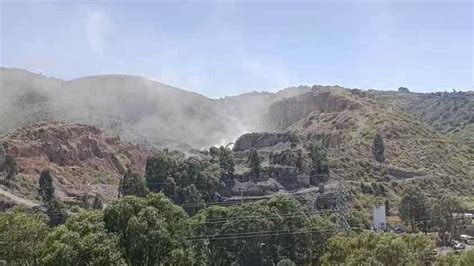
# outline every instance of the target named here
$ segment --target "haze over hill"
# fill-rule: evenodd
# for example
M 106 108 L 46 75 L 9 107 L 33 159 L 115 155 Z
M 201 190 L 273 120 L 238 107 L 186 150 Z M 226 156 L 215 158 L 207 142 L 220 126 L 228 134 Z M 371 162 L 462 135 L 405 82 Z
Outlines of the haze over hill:
M 434 191 L 442 186 L 461 195 L 473 194 L 471 183 L 473 179 L 473 153 L 466 144 L 471 144 L 472 132 L 464 129 L 472 128 L 473 93 L 435 94 L 423 94 L 352 90 L 336 86 L 291 87 L 275 93 L 255 92 L 214 100 L 199 94 L 176 88 L 138 76 L 113 75 L 92 76 L 68 81 L 42 76 L 23 70 L 2 68 L 0 82 L 1 102 L 1 131 L 4 136 L 22 126 L 29 132 L 39 131 L 34 123 L 42 121 L 63 121 L 67 124 L 55 123 L 48 127 L 59 132 L 71 132 L 62 127 L 77 128 L 66 123 L 80 123 L 95 126 L 110 134 L 117 134 L 123 139 L 150 149 L 170 148 L 185 151 L 192 149 L 206 149 L 214 145 L 225 145 L 234 141 L 245 132 L 290 132 L 300 139 L 299 147 L 306 149 L 314 139 L 322 139 L 330 148 L 330 166 L 332 178 L 362 182 L 381 182 L 386 183 L 410 180 L 432 184 L 425 189 Z M 268 151 L 283 152 L 287 144 L 280 147 L 277 142 L 284 143 L 294 141 L 286 137 L 276 142 L 267 135 L 242 136 L 239 144 L 259 142 L 272 143 L 269 147 L 262 146 L 265 160 L 273 161 Z M 386 161 L 381 163 L 374 160 L 371 150 L 372 140 L 378 132 L 386 142 Z M 18 143 L 19 147 L 50 147 L 44 138 L 36 139 L 36 133 L 25 139 L 17 137 L 17 132 L 7 138 Z M 96 182 L 94 172 L 84 169 L 81 182 Z M 75 147 L 76 138 L 74 134 L 61 136 L 67 146 Z M 446 112 L 450 114 L 427 119 L 433 108 L 440 113 Z M 106 166 L 104 171 L 115 177 L 118 171 Z M 23 171 L 30 179 L 34 179 L 34 171 Z M 66 176 L 71 176 L 69 169 L 58 171 Z M 91 157 L 98 165 L 102 165 L 101 158 Z M 116 186 L 118 181 L 114 178 L 108 185 Z M 451 132 L 464 132 L 460 136 Z M 423 107 L 411 108 L 423 103 Z M 72 194 L 79 188 L 75 185 Z
M 211 145 L 226 144 L 234 140 L 243 133 L 264 130 L 266 126 L 265 121 L 266 111 L 271 103 L 283 98 L 309 91 L 310 87 L 291 88 L 275 93 L 252 93 L 215 100 L 193 92 L 186 91 L 144 78 L 135 76 L 113 75 L 92 76 L 68 81 L 46 77 L 23 70 L 2 68 L 0 72 L 0 91 L 3 96 L 1 101 L 2 121 L 0 132 L 4 133 L 20 126 L 47 119 L 85 123 L 97 126 L 111 133 L 119 134 L 132 142 L 164 148 L 165 147 L 183 149 L 207 147 Z

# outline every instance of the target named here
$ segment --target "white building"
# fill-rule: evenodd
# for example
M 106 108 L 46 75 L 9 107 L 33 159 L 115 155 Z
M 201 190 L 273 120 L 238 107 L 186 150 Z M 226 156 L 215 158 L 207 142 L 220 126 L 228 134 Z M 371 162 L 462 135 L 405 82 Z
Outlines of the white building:
M 385 206 L 383 205 L 375 205 L 373 209 L 373 229 L 376 231 L 385 231 L 387 228 L 387 222 L 385 210 Z

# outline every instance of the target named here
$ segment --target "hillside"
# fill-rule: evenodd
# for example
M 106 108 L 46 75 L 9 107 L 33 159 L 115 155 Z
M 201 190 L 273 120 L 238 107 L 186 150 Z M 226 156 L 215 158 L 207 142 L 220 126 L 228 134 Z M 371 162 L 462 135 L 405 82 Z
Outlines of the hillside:
M 448 93 L 444 92 L 430 93 L 405 93 L 391 92 L 371 91 L 382 103 L 392 105 L 402 111 L 412 115 L 414 117 L 430 125 L 435 129 L 473 147 L 474 147 L 474 92 L 454 92 Z
M 50 168 L 53 176 L 57 196 L 61 198 L 79 198 L 82 194 L 87 193 L 91 195 L 100 194 L 104 199 L 108 200 L 116 197 L 119 179 L 125 172 L 128 167 L 133 167 L 143 173 L 147 157 L 152 153 L 144 149 L 121 141 L 119 137 L 106 135 L 102 131 L 95 127 L 79 124 L 57 123 L 43 123 L 35 124 L 29 127 L 21 128 L 8 135 L 2 142 L 6 153 L 13 155 L 16 159 L 19 171 L 10 190 L 17 194 L 34 201 L 37 196 L 38 179 L 42 170 Z
M 316 138 L 324 139 L 330 147 L 330 166 L 332 178 L 362 182 L 380 182 L 389 188 L 397 191 L 397 183 L 409 180 L 434 193 L 441 189 L 445 189 L 459 195 L 474 195 L 474 154 L 469 147 L 433 129 L 428 125 L 412 117 L 389 106 L 379 103 L 371 93 L 337 87 L 329 88 L 314 86 L 312 92 L 271 104 L 270 111 L 273 123 L 279 130 L 296 132 L 306 144 Z M 379 162 L 375 159 L 372 151 L 373 141 L 377 132 L 382 136 L 385 148 L 385 161 Z
M 273 179 L 276 175 L 295 175 L 288 172 L 297 171 L 295 159 L 298 155 L 289 144 L 299 139 L 296 150 L 302 150 L 305 164 L 309 164 L 308 148 L 315 139 L 322 139 L 329 147 L 330 179 L 352 181 L 358 190 L 367 185 L 381 187 L 396 196 L 400 190 L 398 184 L 408 182 L 417 183 L 434 195 L 442 188 L 461 196 L 473 196 L 473 151 L 461 141 L 471 138 L 457 138 L 472 126 L 471 107 L 472 93 L 458 93 L 442 97 L 437 94 L 412 94 L 351 90 L 336 86 L 291 87 L 275 93 L 255 92 L 215 100 L 137 76 L 113 75 L 94 76 L 68 81 L 59 80 L 31 73 L 23 70 L 1 68 L 0 88 L 2 96 L 1 128 L 10 153 L 17 157 L 20 165 L 20 184 L 17 188 L 20 194 L 32 197 L 33 184 L 42 168 L 50 165 L 63 179 L 59 189 L 61 195 L 68 196 L 88 189 L 89 184 L 107 184 L 105 193 L 111 198 L 116 191 L 117 179 L 127 165 L 137 163 L 139 168 L 143 168 L 144 158 L 126 161 L 117 168 L 112 157 L 101 157 L 94 153 L 84 161 L 77 158 L 71 161 L 69 156 L 82 154 L 81 146 L 93 149 L 82 141 L 92 138 L 101 154 L 115 154 L 119 157 L 129 158 L 128 149 L 133 154 L 150 154 L 140 148 L 119 142 L 109 145 L 107 134 L 117 134 L 126 141 L 151 149 L 171 148 L 187 152 L 192 149 L 203 149 L 236 141 L 241 134 L 253 132 L 276 132 L 284 134 L 256 134 L 244 135 L 235 146 L 236 177 L 245 183 L 248 176 L 247 158 L 249 148 L 257 142 L 263 167 L 268 167 L 263 184 L 244 183 L 247 194 L 261 196 L 268 192 L 302 185 L 298 182 L 285 185 Z M 377 161 L 372 151 L 374 137 L 379 132 L 384 142 L 384 161 Z M 60 138 L 41 135 L 38 131 L 62 132 Z M 225 193 L 235 197 L 241 188 L 240 184 Z M 95 180 L 105 173 L 115 178 L 99 181 Z M 301 169 L 302 179 L 311 174 L 310 169 Z M 414 108 L 424 97 L 428 99 L 423 107 Z M 35 122 L 48 120 L 61 122 L 35 124 Z M 434 112 L 440 114 L 444 111 L 447 115 L 427 115 Z M 93 185 L 93 192 L 103 186 Z M 62 143 L 55 146 L 52 142 Z
M 0 68 L 0 93 L 5 96 L 0 101 L 1 120 L 0 137 L 20 126 L 28 125 L 45 120 L 62 121 L 77 123 L 84 123 L 99 127 L 108 133 L 121 135 L 125 140 L 158 148 L 167 148 L 185 150 L 229 143 L 236 139 L 241 133 L 265 130 L 266 112 L 270 104 L 283 98 L 309 91 L 309 87 L 288 88 L 277 93 L 252 93 L 215 100 L 196 93 L 183 90 L 141 77 L 122 75 L 106 75 L 85 77 L 69 81 L 60 80 L 17 69 Z

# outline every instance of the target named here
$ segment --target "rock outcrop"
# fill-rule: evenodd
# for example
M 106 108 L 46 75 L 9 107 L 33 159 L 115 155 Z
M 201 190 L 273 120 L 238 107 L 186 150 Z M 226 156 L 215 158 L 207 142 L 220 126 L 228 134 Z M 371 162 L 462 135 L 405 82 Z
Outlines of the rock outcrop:
M 4 144 L 7 153 L 12 155 L 16 158 L 19 168 L 18 179 L 31 184 L 30 187 L 36 187 L 40 171 L 46 168 L 50 168 L 53 174 L 57 195 L 61 197 L 74 197 L 83 193 L 100 193 L 105 200 L 115 197 L 119 177 L 123 175 L 128 167 L 133 167 L 143 172 L 147 158 L 152 152 L 121 141 L 119 137 L 106 135 L 100 129 L 87 125 L 53 122 L 55 123 L 39 123 L 27 128 L 21 128 L 7 136 L 4 140 Z M 24 196 L 34 196 L 34 191 L 29 195 Z
M 259 149 L 266 147 L 274 146 L 278 144 L 278 143 L 282 143 L 291 142 L 292 138 L 290 134 L 286 133 L 270 133 L 264 132 L 266 133 L 251 133 L 245 134 L 238 138 L 235 143 L 233 149 L 235 151 L 244 151 L 252 148 Z

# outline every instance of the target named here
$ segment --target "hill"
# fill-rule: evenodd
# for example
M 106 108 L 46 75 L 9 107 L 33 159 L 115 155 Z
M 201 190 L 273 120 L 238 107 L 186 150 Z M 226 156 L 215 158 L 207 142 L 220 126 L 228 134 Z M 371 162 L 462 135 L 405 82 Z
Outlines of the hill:
M 430 125 L 435 129 L 473 147 L 474 147 L 474 92 L 470 91 L 466 92 L 453 92 L 449 93 L 445 92 L 429 93 L 405 93 L 393 92 L 371 91 L 382 103 L 393 105 L 395 107 Z
M 111 134 L 118 134 L 128 141 L 153 147 L 186 150 L 193 148 L 202 148 L 231 142 L 242 133 L 265 130 L 266 111 L 271 103 L 286 97 L 309 91 L 310 87 L 301 87 L 289 88 L 277 93 L 252 93 L 215 100 L 196 93 L 183 90 L 141 77 L 124 75 L 106 75 L 85 77 L 69 81 L 60 80 L 18 69 L 0 68 L 0 92 L 3 96 L 0 105 L 1 117 L 0 136 L 19 127 L 46 120 L 86 123 L 98 127 Z
M 300 136 L 303 142 L 309 143 L 312 139 L 322 139 L 330 146 L 330 166 L 332 178 L 362 182 L 379 182 L 391 190 L 398 191 L 398 183 L 408 181 L 419 184 L 422 188 L 435 194 L 442 188 L 459 195 L 474 195 L 474 163 L 473 151 L 466 145 L 435 130 L 427 124 L 420 121 L 409 115 L 380 102 L 372 93 L 335 87 L 329 87 L 314 86 L 311 92 L 275 103 L 270 106 L 271 121 L 277 130 L 293 132 Z M 373 153 L 374 139 L 377 133 L 381 135 L 384 145 L 385 161 L 377 161 Z
M 152 153 L 147 150 L 122 141 L 119 137 L 107 135 L 96 127 L 86 125 L 55 122 L 56 123 L 40 123 L 16 130 L 3 139 L 3 146 L 6 152 L 14 156 L 18 165 L 19 173 L 13 182 L 10 190 L 17 194 L 34 201 L 37 196 L 37 189 L 40 172 L 45 169 L 50 169 L 54 178 L 54 182 L 57 196 L 61 198 L 68 198 L 79 199 L 83 193 L 88 193 L 92 196 L 99 193 L 104 199 L 108 200 L 116 197 L 119 179 L 125 172 L 128 167 L 132 167 L 143 173 L 147 157 Z

